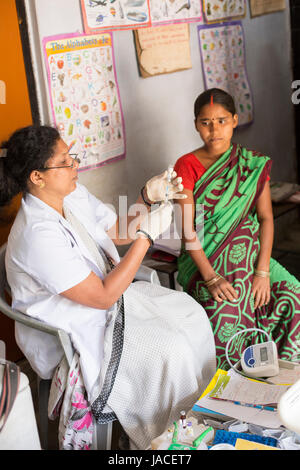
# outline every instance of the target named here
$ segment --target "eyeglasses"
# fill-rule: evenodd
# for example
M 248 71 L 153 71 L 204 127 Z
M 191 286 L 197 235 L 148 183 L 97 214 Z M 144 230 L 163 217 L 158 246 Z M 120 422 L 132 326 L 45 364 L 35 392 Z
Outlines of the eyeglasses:
M 60 166 L 52 167 L 46 167 L 38 169 L 38 171 L 44 171 L 54 169 L 71 168 L 72 170 L 77 163 L 79 165 L 81 161 L 78 157 L 78 154 L 69 154 L 69 155 L 72 159 L 72 163 L 69 165 Z

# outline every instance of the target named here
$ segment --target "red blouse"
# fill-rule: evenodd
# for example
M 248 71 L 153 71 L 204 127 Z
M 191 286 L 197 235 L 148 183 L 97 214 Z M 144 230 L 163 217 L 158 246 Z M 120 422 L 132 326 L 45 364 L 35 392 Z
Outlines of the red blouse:
M 203 174 L 205 173 L 206 169 L 198 159 L 193 153 L 188 153 L 178 159 L 174 167 L 174 169 L 178 176 L 182 177 L 182 183 L 185 189 L 193 190 L 196 182 L 200 179 Z M 271 177 L 267 176 L 267 181 L 269 181 Z

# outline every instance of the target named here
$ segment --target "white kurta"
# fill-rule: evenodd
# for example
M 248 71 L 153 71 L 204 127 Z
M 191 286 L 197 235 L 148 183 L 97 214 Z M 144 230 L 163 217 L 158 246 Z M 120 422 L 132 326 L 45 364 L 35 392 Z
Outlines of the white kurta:
M 204 309 L 186 293 L 174 291 L 145 282 L 135 282 L 124 293 L 125 327 L 122 353 L 115 381 L 107 404 L 115 413 L 131 440 L 132 447 L 144 449 L 176 418 L 181 409 L 189 410 L 215 373 L 215 348 L 212 330 Z M 70 333 L 73 344 L 80 357 L 80 366 L 89 401 L 93 402 L 99 394 L 110 358 L 112 347 L 113 319 L 116 312 L 94 309 L 77 304 L 58 294 L 84 280 L 92 270 L 103 279 L 103 275 L 98 269 L 85 245 L 69 223 L 55 211 L 34 196 L 26 195 L 9 236 L 6 257 L 7 278 L 12 291 L 13 305 L 16 309 Z M 87 191 L 84 187 L 78 185 L 76 190 L 65 199 L 65 204 L 81 222 L 93 238 L 115 262 L 119 261 L 117 250 L 105 232 L 115 223 L 116 215 Z M 61 353 L 52 337 L 20 325 L 16 325 L 17 342 L 32 366 L 42 378 L 50 378 L 61 358 Z

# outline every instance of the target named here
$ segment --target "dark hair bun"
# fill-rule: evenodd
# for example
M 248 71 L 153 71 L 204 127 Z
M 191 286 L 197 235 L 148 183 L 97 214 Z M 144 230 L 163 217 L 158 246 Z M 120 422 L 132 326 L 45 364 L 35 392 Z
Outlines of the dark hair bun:
M 6 149 L 6 156 L 0 158 L 0 205 L 6 205 L 14 196 L 20 192 L 26 192 L 28 180 L 32 171 L 44 167 L 47 160 L 53 155 L 57 142 L 60 138 L 60 134 L 55 128 L 48 126 L 27 126 L 14 132 L 8 141 L 4 142 L 0 147 Z
M 7 171 L 4 171 L 4 165 L 3 165 L 5 157 L 1 157 L 0 160 L 0 206 L 4 206 L 8 204 L 13 198 L 15 196 L 22 191 L 18 183 L 15 179 L 11 177 Z

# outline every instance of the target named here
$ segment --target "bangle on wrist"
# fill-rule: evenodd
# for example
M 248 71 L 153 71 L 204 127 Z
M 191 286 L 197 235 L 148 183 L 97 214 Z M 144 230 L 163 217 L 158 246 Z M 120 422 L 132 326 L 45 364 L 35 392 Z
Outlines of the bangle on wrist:
M 141 194 L 143 201 L 146 205 L 151 206 L 151 205 L 152 204 L 147 201 L 146 200 L 144 195 L 144 191 L 145 187 L 144 185 L 141 190 Z
M 258 277 L 268 277 L 269 279 L 270 275 L 270 272 L 268 271 L 264 271 L 255 269 L 254 271 L 254 275 Z
M 205 286 L 208 287 L 212 286 L 214 284 L 221 279 L 223 279 L 222 276 L 221 276 L 217 274 L 215 277 L 207 281 L 204 281 Z
M 136 231 L 136 234 L 139 234 L 140 233 L 146 236 L 146 237 L 150 242 L 151 246 L 152 244 L 153 246 L 154 242 L 150 235 L 146 232 L 140 229 Z

